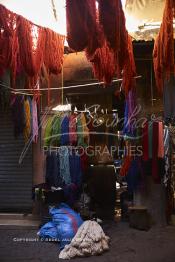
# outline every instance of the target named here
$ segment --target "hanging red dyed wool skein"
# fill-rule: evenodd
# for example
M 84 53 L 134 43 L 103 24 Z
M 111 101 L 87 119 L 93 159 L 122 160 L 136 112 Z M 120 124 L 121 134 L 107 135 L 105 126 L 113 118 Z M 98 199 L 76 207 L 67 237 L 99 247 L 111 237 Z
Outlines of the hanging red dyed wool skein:
M 16 36 L 14 28 L 14 25 L 16 21 L 15 19 L 15 15 L 9 11 L 4 7 L 1 4 L 0 6 L 0 52 L 0 75 L 2 75 L 6 69 L 6 68 L 10 68 L 14 63 L 14 60 L 16 60 L 16 53 L 18 49 L 17 47 Z
M 163 88 L 163 80 L 165 79 L 169 79 L 171 73 L 175 73 L 174 49 L 174 45 L 173 24 L 173 20 L 174 14 L 175 4 L 173 0 L 166 0 L 162 23 L 160 29 L 159 33 L 155 41 L 153 53 L 153 59 L 155 75 L 156 83 L 159 92 L 162 92 Z
M 43 54 L 45 46 L 45 32 L 43 28 L 35 26 L 30 22 L 24 18 L 20 16 L 18 16 L 17 21 L 17 28 L 19 44 L 20 56 L 20 60 L 23 67 L 28 76 L 32 77 L 36 77 L 40 71 L 43 61 Z
M 35 69 L 33 55 L 33 47 L 32 28 L 32 24 L 27 20 L 21 16 L 18 16 L 17 21 L 17 28 L 19 44 L 20 56 L 20 60 L 23 67 L 26 73 L 31 77 L 33 77 L 35 74 Z
M 117 77 L 121 77 L 121 74 L 123 70 L 124 78 L 123 84 L 126 94 L 131 87 L 132 89 L 132 79 L 135 74 L 135 66 L 133 52 L 132 47 L 131 49 L 132 43 L 128 35 L 126 28 L 125 17 L 122 6 L 121 0 L 113 0 L 109 1 L 103 0 L 99 0 L 99 21 L 104 33 L 104 37 L 107 39 L 107 44 L 113 51 L 115 59 L 114 63 L 115 63 Z
M 44 63 L 47 69 L 49 74 L 51 73 L 56 74 L 56 75 L 60 73 L 62 68 L 64 51 L 64 45 L 65 37 L 58 34 L 49 29 L 45 29 L 46 37 L 45 46 L 44 59 Z
M 100 46 L 99 33 L 97 23 L 96 1 L 94 0 L 66 0 L 66 7 L 67 29 L 67 40 L 70 48 L 78 52 L 78 51 L 82 51 L 86 48 L 90 49 L 89 50 L 89 53 L 94 53 L 96 49 Z
M 35 71 L 36 75 L 40 72 L 42 64 L 43 64 L 44 56 L 44 52 L 46 39 L 46 35 L 45 30 L 44 28 L 35 26 L 35 28 L 37 31 L 37 36 L 35 36 L 35 45 L 36 45 L 33 52 L 34 54 Z
M 124 66 L 128 63 L 128 58 L 129 52 L 128 47 L 129 49 L 128 42 L 128 33 L 126 29 L 126 22 L 124 12 L 122 7 L 121 0 L 117 0 L 117 8 L 119 15 L 118 17 L 117 15 L 117 20 L 118 28 L 119 32 L 117 36 L 119 36 L 119 41 L 116 46 L 116 50 L 113 50 L 117 53 L 116 54 L 118 60 L 118 64 L 119 70 L 123 70 Z
M 132 40 L 130 36 L 128 34 L 128 57 L 125 63 L 123 70 L 123 77 L 122 86 L 123 86 L 125 90 L 125 94 L 127 97 L 128 92 L 133 88 L 134 88 L 136 84 L 135 82 L 136 70 L 135 62 L 134 57 L 133 51 Z
M 97 49 L 93 57 L 88 57 L 88 56 L 87 52 L 86 55 L 88 59 L 92 64 L 93 70 L 93 72 L 96 78 L 100 81 L 104 81 L 105 85 L 110 84 L 114 76 L 116 71 L 114 54 L 112 50 L 109 47 L 106 41 L 105 41 L 102 47 Z
M 63 63 L 64 47 L 65 37 L 58 34 L 49 29 L 45 29 L 46 35 L 45 47 L 44 58 L 44 62 L 48 77 L 48 107 L 50 104 L 50 73 L 58 75 L 61 72 Z
M 108 1 L 104 0 L 99 0 L 99 20 L 104 32 L 105 37 L 107 40 L 110 46 L 113 50 L 116 50 L 117 46 L 117 41 L 119 41 L 119 26 L 117 23 L 117 16 L 119 16 L 119 10 L 117 10 L 116 1 L 117 0 L 112 0 Z

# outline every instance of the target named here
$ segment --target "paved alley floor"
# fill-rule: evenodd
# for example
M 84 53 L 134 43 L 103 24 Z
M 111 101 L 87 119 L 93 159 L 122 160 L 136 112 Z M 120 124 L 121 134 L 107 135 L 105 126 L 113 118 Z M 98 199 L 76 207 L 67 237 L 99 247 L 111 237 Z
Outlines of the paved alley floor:
M 103 228 L 106 234 L 111 237 L 110 251 L 98 257 L 78 258 L 74 259 L 73 262 L 145 262 L 175 262 L 175 227 L 155 227 L 147 232 L 130 229 L 127 223 L 119 223 L 111 222 L 104 225 Z M 36 234 L 37 230 L 32 229 L 28 230 L 24 229 L 3 229 L 1 226 L 0 231 L 0 262 L 39 262 L 54 262 L 58 261 L 59 249 L 59 245 L 56 243 L 40 242 Z

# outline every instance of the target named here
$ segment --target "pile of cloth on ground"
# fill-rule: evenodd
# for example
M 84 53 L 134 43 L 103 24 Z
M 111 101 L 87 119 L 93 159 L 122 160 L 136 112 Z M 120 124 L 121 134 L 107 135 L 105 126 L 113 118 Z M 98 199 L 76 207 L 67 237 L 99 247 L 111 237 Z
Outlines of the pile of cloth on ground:
M 72 240 L 70 244 L 65 246 L 65 247 L 60 253 L 59 258 L 62 259 L 69 259 L 77 257 L 83 257 L 102 254 L 104 252 L 109 250 L 109 237 L 106 236 L 101 227 L 96 221 L 85 221 L 80 227 L 77 232 L 75 236 Z

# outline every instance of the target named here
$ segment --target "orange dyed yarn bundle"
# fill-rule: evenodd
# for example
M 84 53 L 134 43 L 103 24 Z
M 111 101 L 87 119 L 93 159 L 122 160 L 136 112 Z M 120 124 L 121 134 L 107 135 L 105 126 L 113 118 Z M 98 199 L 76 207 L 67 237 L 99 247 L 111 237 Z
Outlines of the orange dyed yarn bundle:
M 30 77 L 37 77 L 41 69 L 41 67 L 44 61 L 45 53 L 46 53 L 45 48 L 47 48 L 47 45 L 50 44 L 48 53 L 52 55 L 53 57 L 52 51 L 56 54 L 60 53 L 60 46 L 56 45 L 55 44 L 55 39 L 52 39 L 52 35 L 58 35 L 52 31 L 48 29 L 47 30 L 41 27 L 36 26 L 32 24 L 32 23 L 20 16 L 18 16 L 17 23 L 17 27 L 19 43 L 20 51 L 20 59 L 22 64 L 25 71 Z M 56 63 L 53 59 L 49 59 L 54 62 L 53 63 L 53 67 L 55 67 L 55 63 Z M 51 73 L 55 73 L 53 69 Z M 51 68 L 51 63 L 49 65 Z
M 64 51 L 64 45 L 65 37 L 57 34 L 51 30 L 49 29 L 48 29 L 45 31 L 46 35 L 45 47 L 44 58 L 44 63 L 48 71 L 48 73 L 58 74 L 61 72 L 62 68 Z
M 130 36 L 128 34 L 128 40 L 127 38 L 128 46 L 128 58 L 125 63 L 124 65 L 123 72 L 123 82 L 122 82 L 125 89 L 125 95 L 127 95 L 130 90 L 135 87 L 136 83 L 135 78 L 134 78 L 136 75 L 136 68 L 134 58 L 133 49 L 132 40 Z
M 94 55 L 95 56 L 90 57 L 86 51 L 86 55 L 88 59 L 92 64 L 93 72 L 96 78 L 100 81 L 104 81 L 104 82 L 106 85 L 111 83 L 113 77 L 114 77 L 116 69 L 115 66 L 115 59 L 113 51 L 110 49 L 106 41 L 105 41 L 103 46 L 102 47 L 97 49 Z
M 94 74 L 100 81 L 104 81 L 105 84 L 110 84 L 114 76 L 121 77 L 123 72 L 123 87 L 127 96 L 129 90 L 133 88 L 135 84 L 134 78 L 136 74 L 136 70 L 133 51 L 132 42 L 131 38 L 128 34 L 125 23 L 125 16 L 123 11 L 122 6 L 121 0 L 112 0 L 108 1 L 104 0 L 99 0 L 99 22 L 98 27 L 100 28 L 101 36 L 101 41 L 102 47 L 97 49 L 94 55 L 90 56 L 88 50 L 86 50 L 86 54 L 88 59 L 92 64 Z
M 26 73 L 31 77 L 33 77 L 35 74 L 35 69 L 33 53 L 33 40 L 31 32 L 32 30 L 32 24 L 24 18 L 22 16 L 18 16 L 17 21 L 17 31 L 19 44 L 20 56 L 20 60 L 23 67 Z
M 65 38 L 56 33 L 51 30 L 41 27 L 35 25 L 21 16 L 18 15 L 6 9 L 4 6 L 0 5 L 0 14 L 1 12 L 0 21 L 0 75 L 2 75 L 7 68 L 11 70 L 12 80 L 12 87 L 15 88 L 15 83 L 17 71 L 20 73 L 21 68 L 26 74 L 27 79 L 26 83 L 26 87 L 30 88 L 34 88 L 40 74 L 42 66 L 45 62 L 48 73 L 56 74 L 60 73 L 63 62 L 64 48 L 64 42 Z M 36 91 L 34 90 L 34 93 L 39 93 Z

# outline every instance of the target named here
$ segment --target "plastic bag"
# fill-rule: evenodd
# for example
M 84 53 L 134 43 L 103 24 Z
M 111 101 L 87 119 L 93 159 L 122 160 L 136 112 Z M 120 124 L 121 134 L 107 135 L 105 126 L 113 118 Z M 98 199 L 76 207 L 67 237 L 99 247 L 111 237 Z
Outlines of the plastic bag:
M 67 205 L 63 203 L 61 204 L 60 204 L 58 208 L 50 208 L 50 213 L 52 217 L 52 220 L 57 229 L 58 235 L 59 241 L 60 239 L 61 249 L 62 249 L 68 244 L 70 243 L 77 232 L 79 227 L 80 227 L 83 222 L 83 221 L 79 214 L 77 213 L 73 210 Z
M 45 240 L 48 239 L 54 239 L 58 241 L 59 241 L 59 238 L 58 231 L 54 223 L 53 222 L 49 222 L 47 223 L 43 226 L 41 228 L 37 234 L 39 237 Z

